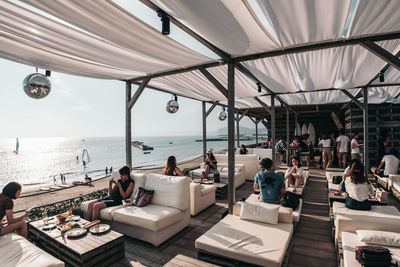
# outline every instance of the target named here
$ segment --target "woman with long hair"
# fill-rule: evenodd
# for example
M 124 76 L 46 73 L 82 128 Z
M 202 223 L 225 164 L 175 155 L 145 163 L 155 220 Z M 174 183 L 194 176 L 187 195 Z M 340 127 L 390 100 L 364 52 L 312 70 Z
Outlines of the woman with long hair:
M 14 214 L 13 210 L 14 204 L 13 200 L 14 200 L 20 197 L 21 190 L 22 188 L 20 184 L 15 182 L 10 182 L 4 187 L 0 196 L 0 237 L 9 233 L 16 232 L 17 234 L 27 238 L 27 225 L 24 219 L 29 214 L 27 213 L 22 216 L 14 218 Z M 8 222 L 3 224 L 3 219 L 5 215 Z
M 291 160 L 292 167 L 288 168 L 285 174 L 285 178 L 286 178 L 288 182 L 288 186 L 293 186 L 294 184 L 294 188 L 293 193 L 296 189 L 296 188 L 300 186 L 303 182 L 303 170 L 302 166 L 298 157 L 292 155 Z
M 185 176 L 179 167 L 177 167 L 177 162 L 175 156 L 169 156 L 168 158 L 165 166 L 163 172 L 164 175 L 175 176 Z
M 204 164 L 205 162 L 205 167 L 202 173 L 202 176 L 200 182 L 201 182 L 208 179 L 208 175 L 211 173 L 217 172 L 217 161 L 214 155 L 213 154 L 212 150 L 209 150 L 206 154 L 206 158 Z
M 355 160 L 351 167 L 351 175 L 345 178 L 345 189 L 347 193 L 346 203 L 346 207 L 350 209 L 363 210 L 371 210 L 371 205 L 369 201 L 368 201 L 370 194 L 373 194 L 373 189 L 367 178 L 365 177 L 364 172 L 364 167 L 360 160 Z

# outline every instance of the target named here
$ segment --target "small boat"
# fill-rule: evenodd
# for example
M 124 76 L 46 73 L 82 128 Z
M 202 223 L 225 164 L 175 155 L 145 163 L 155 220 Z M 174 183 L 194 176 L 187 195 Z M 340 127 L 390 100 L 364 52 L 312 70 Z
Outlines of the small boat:
M 131 141 L 131 145 L 144 151 L 153 150 L 154 150 L 154 148 L 150 146 L 144 145 L 144 143 L 139 141 L 133 141 L 132 143 Z
M 170 140 L 169 144 L 173 144 L 172 140 L 171 142 Z
M 143 154 L 150 154 L 152 152 L 150 151 L 144 151 Z

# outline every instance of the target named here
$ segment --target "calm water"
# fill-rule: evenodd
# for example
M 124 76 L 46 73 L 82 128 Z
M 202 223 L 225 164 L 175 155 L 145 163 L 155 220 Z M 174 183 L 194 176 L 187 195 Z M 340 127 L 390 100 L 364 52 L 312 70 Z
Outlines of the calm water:
M 67 182 L 71 182 L 74 180 L 83 180 L 85 171 L 90 176 L 94 178 L 104 176 L 106 166 L 115 170 L 124 165 L 125 161 L 125 139 L 122 137 L 112 137 L 108 138 L 87 138 L 83 141 L 82 139 L 61 138 L 19 138 L 19 154 L 14 154 L 16 139 L 0 139 L 0 187 L 10 181 L 17 181 L 23 184 L 27 184 L 48 183 L 53 181 L 53 176 L 62 173 L 66 174 Z M 168 156 L 175 155 L 178 161 L 180 161 L 201 155 L 202 151 L 202 143 L 194 140 L 202 138 L 198 136 L 181 136 L 179 137 L 140 137 L 136 140 L 143 141 L 147 145 L 154 147 L 150 154 L 144 154 L 143 151 L 133 147 L 133 166 L 154 166 L 163 164 Z M 208 142 L 209 147 L 217 150 L 227 148 L 227 141 L 221 142 Z M 90 157 L 90 162 L 84 172 L 82 161 L 82 152 L 85 148 L 88 152 Z M 246 144 L 254 143 L 254 141 L 241 141 L 241 143 Z M 75 158 L 79 156 L 79 161 Z

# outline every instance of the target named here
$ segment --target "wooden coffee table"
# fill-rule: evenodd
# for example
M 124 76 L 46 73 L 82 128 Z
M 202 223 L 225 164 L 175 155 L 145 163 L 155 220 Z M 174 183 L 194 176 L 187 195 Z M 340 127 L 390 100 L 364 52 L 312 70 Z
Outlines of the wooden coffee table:
M 124 236 L 121 234 L 111 230 L 103 234 L 92 234 L 88 231 L 84 236 L 72 239 L 60 233 L 62 232 L 56 228 L 45 231 L 42 229 L 44 225 L 42 220 L 31 222 L 28 224 L 29 237 L 38 246 L 59 259 L 65 262 L 66 266 L 108 266 L 120 259 L 125 257 L 124 246 Z M 82 219 L 76 223 L 82 224 L 89 222 L 83 219 Z M 58 222 L 54 219 L 49 221 L 49 223 Z

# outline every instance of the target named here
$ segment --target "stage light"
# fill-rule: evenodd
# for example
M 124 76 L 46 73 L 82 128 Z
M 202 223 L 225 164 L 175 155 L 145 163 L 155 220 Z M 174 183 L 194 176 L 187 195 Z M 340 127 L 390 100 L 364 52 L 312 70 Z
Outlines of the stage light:
M 161 17 L 162 24 L 162 28 L 161 33 L 164 35 L 169 35 L 170 33 L 170 19 L 167 13 L 166 14 L 163 10 L 159 10 L 158 12 L 158 16 Z
M 379 76 L 379 80 L 381 83 L 385 81 L 384 74 L 384 72 L 380 72 L 378 76 Z

